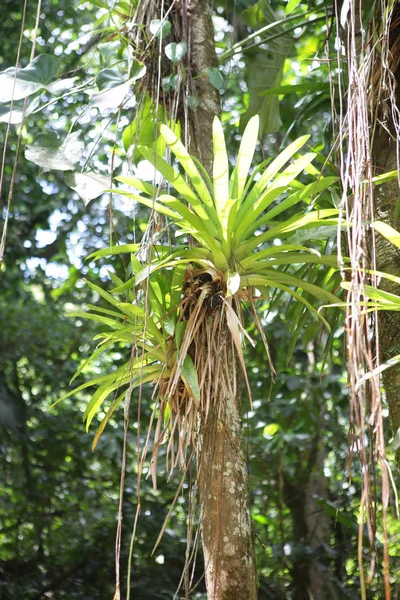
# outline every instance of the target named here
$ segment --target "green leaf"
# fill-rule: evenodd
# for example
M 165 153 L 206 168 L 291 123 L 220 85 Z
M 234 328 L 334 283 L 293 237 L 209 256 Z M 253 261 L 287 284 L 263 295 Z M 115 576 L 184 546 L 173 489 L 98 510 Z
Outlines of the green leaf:
M 228 158 L 226 150 L 225 139 L 222 125 L 218 117 L 215 117 L 213 123 L 213 148 L 214 152 L 213 173 L 213 179 L 216 208 L 219 220 L 225 230 L 227 221 L 226 206 L 229 199 L 229 167 Z
M 242 219 L 235 233 L 235 242 L 248 238 L 255 231 L 265 225 L 269 224 L 279 215 L 286 210 L 303 201 L 310 202 L 312 197 L 332 184 L 337 179 L 333 178 L 322 179 L 301 189 L 280 202 L 260 218 L 257 217 L 279 196 L 287 189 L 300 172 L 308 166 L 315 157 L 315 153 L 307 153 L 295 161 L 276 178 L 273 182 L 254 204 L 251 211 Z
M 321 83 L 312 81 L 312 82 L 297 84 L 287 85 L 275 87 L 268 89 L 260 93 L 260 96 L 264 97 L 273 96 L 283 96 L 295 93 L 298 94 L 302 94 L 306 95 L 312 93 L 323 91 L 329 92 L 329 83 Z
M 266 286 L 270 288 L 277 288 L 287 293 L 300 303 L 304 305 L 308 310 L 313 318 L 317 321 L 323 322 L 330 331 L 330 326 L 326 320 L 313 306 L 309 301 L 304 298 L 302 294 L 294 290 L 283 282 L 276 279 L 261 275 L 250 275 L 248 276 L 242 276 L 241 281 L 241 287 L 255 286 L 256 287 L 261 286 Z M 296 284 L 288 284 L 292 286 Z M 296 281 L 301 282 L 301 279 Z M 313 294 L 317 297 L 317 294 Z
M 12 111 L 10 111 L 10 101 L 4 104 L 0 104 L 0 123 L 9 123 L 13 125 L 19 124 L 22 122 L 24 114 L 24 106 L 25 100 L 13 102 Z M 27 105 L 25 111 L 25 118 L 40 105 L 40 98 L 36 95 Z
M 130 75 L 130 81 L 136 81 L 144 76 L 146 72 L 146 67 L 144 63 L 135 59 L 133 59 L 131 64 Z
M 208 67 L 208 79 L 209 83 L 215 87 L 218 90 L 222 89 L 224 85 L 224 80 L 222 75 L 220 71 L 217 67 Z
M 114 341 L 110 339 L 110 341 L 103 343 L 91 354 L 89 358 L 82 362 L 78 369 L 73 376 L 70 382 L 70 385 L 92 361 L 99 357 L 103 352 L 109 348 L 114 345 Z
M 182 217 L 159 202 L 147 197 L 138 195 L 121 189 L 115 190 L 121 195 L 128 197 L 135 201 L 140 203 L 164 215 L 169 217 L 175 221 L 179 221 Z
M 273 202 L 287 190 L 283 187 L 281 188 L 273 189 L 269 188 L 264 192 L 247 212 L 247 215 L 242 216 L 239 211 L 238 223 L 234 233 L 234 246 L 236 247 L 249 237 L 249 233 L 258 228 L 258 224 L 257 217 Z
M 267 525 L 269 524 L 269 520 L 266 516 L 257 514 L 256 515 L 252 515 L 252 519 L 257 522 L 262 524 L 263 525 Z
M 122 137 L 125 151 L 127 152 L 132 145 L 142 146 L 141 145 L 151 148 L 153 147 L 156 141 L 157 137 L 155 112 L 155 108 L 149 96 L 146 96 L 145 100 L 138 105 L 136 116 L 128 126 L 124 129 Z M 141 158 L 138 151 L 134 157 L 134 162 Z M 161 109 L 159 115 L 161 118 Z
M 181 343 L 185 333 L 187 325 L 187 321 L 180 321 L 176 323 L 175 332 L 175 336 L 176 348 L 179 350 L 181 346 Z
M 99 92 L 93 92 L 90 97 L 90 102 L 92 106 L 94 106 L 100 110 L 112 109 L 117 108 L 122 104 L 125 98 L 130 91 L 132 82 L 129 80 L 116 87 L 112 88 L 106 88 Z
M 54 56 L 42 54 L 38 56 L 24 68 L 20 68 L 16 71 L 15 67 L 10 68 L 0 73 L 0 103 L 10 102 L 12 99 L 17 100 L 25 98 L 42 89 L 46 88 L 57 75 L 58 71 L 58 62 Z
M 389 171 L 387 172 L 374 177 L 370 180 L 376 185 L 379 185 L 388 181 L 399 178 L 399 174 L 398 170 L 392 170 L 394 171 Z M 366 184 L 367 186 L 370 182 L 367 180 L 362 182 Z
M 64 394 L 55 401 L 49 408 L 53 408 L 61 402 L 71 396 L 89 387 L 97 385 L 109 379 L 110 375 L 104 375 L 97 377 L 90 380 L 68 392 Z
M 254 254 L 248 256 L 241 261 L 240 265 L 244 270 L 250 265 L 258 261 L 265 260 L 269 258 L 275 258 L 288 252 L 295 251 L 300 251 L 309 252 L 314 254 L 320 257 L 320 253 L 313 249 L 301 245 L 289 244 L 285 244 L 278 246 L 273 246 L 262 250 Z
M 279 424 L 277 423 L 270 423 L 263 428 L 263 433 L 264 437 L 270 437 L 276 434 L 281 428 Z
M 198 380 L 198 376 L 196 368 L 192 360 L 187 354 L 180 368 L 182 378 L 188 391 L 193 398 L 199 402 L 200 402 L 200 390 Z
M 280 170 L 293 156 L 297 152 L 301 149 L 308 140 L 310 136 L 306 135 L 299 138 L 292 143 L 273 160 L 261 176 L 259 180 L 256 182 L 243 203 L 238 215 L 239 221 L 250 210 L 254 203 L 259 197 L 272 179 L 277 175 Z
M 73 316 L 77 318 L 81 318 L 94 321 L 115 329 L 120 328 L 121 322 L 115 319 L 109 318 L 101 315 L 85 312 L 76 311 L 72 311 L 69 316 Z
M 170 75 L 163 77 L 161 82 L 162 86 L 163 89 L 168 93 L 171 89 L 173 90 L 177 90 L 181 78 L 179 75 L 175 74 L 170 74 Z
M 104 401 L 110 394 L 124 385 L 130 384 L 133 390 L 142 383 L 152 382 L 160 372 L 162 367 L 160 365 L 143 367 L 140 376 L 132 377 L 128 363 L 126 369 L 128 375 L 119 377 L 112 383 L 107 382 L 100 387 L 95 393 L 86 408 L 84 415 L 84 421 L 86 421 L 86 430 L 87 432 L 96 413 L 100 408 Z
M 288 15 L 294 11 L 301 3 L 302 0 L 289 0 L 285 8 L 285 12 L 287 16 Z
M 86 280 L 86 284 L 92 289 L 95 291 L 104 299 L 109 303 L 118 308 L 119 300 L 115 299 L 112 294 L 109 293 L 104 290 L 99 286 L 93 283 L 88 280 Z
M 381 290 L 369 285 L 364 285 L 364 292 L 366 297 L 379 303 L 381 302 L 385 304 L 384 309 L 387 310 L 400 310 L 400 296 Z M 341 282 L 341 287 L 347 290 L 351 290 L 351 282 Z M 380 308 L 378 303 L 376 309 Z
M 373 228 L 392 243 L 398 248 L 400 248 L 400 233 L 393 228 L 389 225 L 383 222 L 379 221 L 375 221 L 371 226 Z
M 207 233 L 215 237 L 218 237 L 218 233 L 203 206 L 199 202 L 193 207 L 198 216 L 191 212 L 187 206 L 172 196 L 165 194 L 159 195 L 159 201 L 172 208 L 185 219 L 186 222 L 190 224 L 191 227 L 201 234 L 202 232 Z M 182 227 L 183 223 L 181 221 L 180 226 Z
M 337 217 L 339 211 L 335 209 L 323 209 L 325 210 L 313 211 L 301 216 L 295 215 L 291 218 L 273 227 L 266 232 L 247 241 L 240 245 L 236 252 L 236 257 L 238 261 L 242 260 L 252 252 L 256 248 L 267 241 L 276 238 L 284 239 L 292 232 L 304 229 L 311 229 L 317 227 L 337 225 L 337 218 L 333 219 L 329 217 Z M 308 238 L 312 238 L 311 234 L 309 234 Z
M 144 76 L 146 72 L 146 68 L 144 64 L 135 59 L 131 71 L 131 75 L 128 80 L 116 69 L 105 69 L 100 72 L 96 80 L 97 85 L 100 91 L 91 94 L 91 104 L 102 110 L 111 109 L 116 108 L 120 106 L 131 89 L 133 83 Z
M 213 222 L 216 227 L 218 227 L 218 222 L 215 211 L 214 204 L 209 191 L 192 158 L 183 144 L 176 134 L 170 128 L 165 125 L 161 125 L 160 130 L 164 139 L 181 164 L 190 179 L 191 182 L 199 197 L 192 193 L 188 201 L 193 208 L 197 212 L 196 208 L 199 204 L 199 199 L 207 208 L 207 213 L 209 217 Z M 175 186 L 173 182 L 169 180 L 171 184 Z
M 277 283 L 295 287 L 304 290 L 320 300 L 324 302 L 332 303 L 336 303 L 338 299 L 336 296 L 323 288 L 315 285 L 297 277 L 281 271 L 270 269 L 272 270 L 263 270 L 263 274 L 271 280 Z
M 281 255 L 279 253 L 274 257 L 267 260 L 259 260 L 256 264 L 248 262 L 247 265 L 256 265 L 251 268 L 258 272 L 262 272 L 264 268 L 269 268 L 278 265 L 291 265 L 308 263 L 321 264 L 337 268 L 338 266 L 338 258 L 336 255 L 322 256 L 317 256 L 313 253 L 307 254 L 292 252 L 288 252 Z M 278 246 L 276 250 L 280 250 Z M 244 260 L 241 264 L 243 265 Z
M 187 52 L 187 44 L 184 42 L 177 43 L 172 43 L 168 44 L 165 48 L 165 53 L 168 58 L 175 63 L 179 62 L 185 56 Z
M 232 196 L 236 197 L 240 200 L 241 197 L 246 184 L 258 139 L 259 123 L 259 119 L 258 115 L 256 115 L 250 119 L 247 125 L 243 135 L 239 150 L 236 170 L 237 168 L 237 190 L 233 190 Z
M 140 249 L 140 244 L 126 244 L 124 245 L 114 246 L 99 250 L 89 255 L 85 260 L 96 260 L 103 257 L 107 257 L 113 255 L 117 255 L 119 254 L 136 252 Z
M 153 19 L 150 24 L 149 29 L 152 35 L 154 35 L 158 38 L 165 39 L 171 31 L 171 24 L 168 20 L 164 19 L 163 20 L 157 19 Z
M 135 177 L 129 176 L 120 176 L 115 178 L 116 180 L 131 186 L 142 192 L 146 193 L 148 195 L 153 198 L 157 198 L 156 197 L 158 193 L 158 188 L 154 186 L 147 182 L 141 180 Z
M 179 172 L 172 167 L 167 161 L 147 148 L 140 146 L 138 148 L 144 158 L 153 164 L 161 174 L 175 189 L 179 193 L 180 193 L 189 204 L 198 202 L 198 199 L 196 195 Z
M 117 304 L 117 306 L 121 312 L 126 314 L 130 317 L 135 321 L 138 319 L 145 321 L 146 317 L 146 312 L 143 308 L 136 305 L 130 303 L 126 303 L 122 302 Z M 149 323 L 151 320 L 149 318 Z

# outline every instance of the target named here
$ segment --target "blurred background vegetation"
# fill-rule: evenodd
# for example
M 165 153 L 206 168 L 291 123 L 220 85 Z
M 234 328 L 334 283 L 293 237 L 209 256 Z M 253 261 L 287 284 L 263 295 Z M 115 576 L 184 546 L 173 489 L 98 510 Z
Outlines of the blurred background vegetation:
M 61 395 L 82 359 L 89 354 L 96 325 L 68 317 L 69 310 L 100 301 L 83 279 L 107 281 L 107 269 L 122 270 L 121 260 L 84 263 L 85 257 L 96 248 L 106 247 L 110 237 L 110 215 L 107 198 L 95 199 L 88 209 L 57 173 L 46 173 L 23 158 L 19 164 L 1 281 L 0 312 L 0 593 L 1 599 L 111 599 L 114 592 L 114 557 L 123 433 L 121 410 L 107 427 L 94 453 L 91 449 L 92 435 L 86 433 L 80 418 L 88 396 L 69 399 L 49 411 L 50 405 Z M 323 566 L 334 599 L 360 598 L 357 556 L 360 474 L 356 459 L 349 464 L 347 380 L 342 322 L 338 320 L 329 357 L 324 354 L 326 338 L 313 323 L 298 338 L 289 361 L 287 350 L 291 344 L 290 309 L 285 296 L 266 304 L 263 321 L 277 375 L 272 391 L 268 364 L 261 343 L 247 352 L 254 403 L 253 411 L 245 404 L 244 422 L 251 483 L 251 497 L 260 579 L 260 599 L 308 599 L 307 578 L 314 560 Z M 278 132 L 266 134 L 258 152 L 259 161 L 301 134 L 312 133 L 312 144 L 328 157 L 333 133 L 328 65 L 323 49 L 330 22 L 330 2 L 311 0 L 308 6 L 322 19 L 295 31 L 286 47 L 287 59 L 275 84 L 293 88 L 282 92 L 277 115 L 277 98 L 251 108 L 279 125 Z M 141 486 L 142 510 L 134 549 L 132 597 L 139 600 L 173 599 L 181 577 L 185 556 L 187 499 L 185 484 L 155 555 L 150 554 L 174 496 L 179 475 L 167 483 L 161 460 L 158 491 L 146 479 Z M 108 59 L 95 47 L 108 3 L 67 0 L 42 0 L 37 52 L 57 56 L 60 74 L 73 73 L 84 80 L 95 77 Z M 114 167 L 118 169 L 126 151 L 121 142 L 122 132 L 137 112 L 135 106 L 116 122 L 112 110 L 87 109 L 87 93 L 80 91 L 53 103 L 42 93 L 40 112 L 30 114 L 24 126 L 24 144 L 51 130 L 63 137 L 78 115 L 82 136 L 98 171 L 108 174 L 114 139 L 118 141 Z M 251 87 L 263 86 L 259 47 L 222 63 L 223 80 L 220 91 L 230 151 L 235 156 L 240 138 L 233 126 L 247 110 Z M 233 2 L 214 1 L 216 42 L 221 53 L 264 23 L 260 4 L 249 0 Z M 14 65 L 22 17 L 22 2 L 2 0 L 0 7 L 1 30 L 0 71 Z M 136 423 L 131 424 L 124 504 L 122 564 L 126 565 L 137 500 Z M 125 242 L 140 240 L 147 223 L 147 213 L 116 200 L 111 215 L 117 237 Z M 393 598 L 400 598 L 396 574 L 400 565 L 400 529 L 392 496 L 389 521 Z M 368 598 L 383 598 L 379 567 L 383 551 L 378 543 L 372 554 L 364 540 L 365 560 L 376 559 L 376 573 L 368 585 Z M 30 40 L 35 18 L 33 7 L 28 10 L 20 65 L 29 63 Z M 4 207 L 18 138 L 13 127 L 6 159 L 6 189 L 1 200 Z M 141 432 L 145 432 L 151 410 L 151 390 L 143 389 Z M 197 560 L 198 584 L 192 598 L 205 598 L 201 559 Z M 0 110 L 0 150 L 8 126 Z M 310 519 L 324 529 L 322 536 L 312 530 Z M 122 41 L 105 39 L 116 52 Z M 95 368 L 105 368 L 106 357 Z M 375 497 L 380 498 L 379 477 Z M 277 11 L 286 5 L 273 3 Z

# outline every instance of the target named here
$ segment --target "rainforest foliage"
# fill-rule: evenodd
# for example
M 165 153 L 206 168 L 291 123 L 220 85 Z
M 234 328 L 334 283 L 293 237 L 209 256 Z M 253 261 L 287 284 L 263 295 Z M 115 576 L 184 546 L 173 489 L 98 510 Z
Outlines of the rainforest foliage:
M 347 2 L 336 16 L 330 1 L 274 1 L 181 2 L 43 0 L 38 10 L 3 0 L 0 55 L 0 130 L 5 149 L 1 184 L 2 222 L 0 318 L 0 447 L 2 456 L 0 490 L 0 598 L 53 599 L 113 598 L 117 588 L 122 599 L 208 598 L 213 598 L 201 546 L 203 472 L 212 467 L 207 449 L 207 416 L 216 410 L 215 432 L 224 430 L 224 397 L 238 397 L 250 491 L 249 511 L 258 579 L 258 599 L 367 598 L 397 598 L 400 548 L 396 463 L 396 399 L 367 390 L 361 412 L 355 413 L 352 348 L 345 335 L 346 295 L 355 280 L 353 247 L 346 237 L 353 224 L 371 223 L 371 213 L 359 216 L 343 205 L 343 189 L 349 202 L 358 197 L 350 175 L 345 179 L 343 156 L 356 150 L 339 134 L 350 73 L 340 55 L 346 55 Z M 400 248 L 396 202 L 391 210 L 377 208 L 378 219 L 368 231 L 376 236 L 378 262 L 363 265 L 366 278 L 357 302 L 367 331 L 380 311 L 385 340 L 399 310 L 400 270 L 380 259 L 379 249 L 390 254 Z M 212 10 L 214 59 L 198 74 L 189 21 L 198 17 L 198 6 Z M 368 385 L 399 362 L 400 348 L 388 342 L 382 350 L 383 368 L 374 346 L 356 385 Z M 386 189 L 397 184 L 397 165 L 381 159 L 377 140 L 372 145 L 380 172 L 360 172 L 359 189 Z M 362 13 L 365 32 L 384 27 L 373 2 Z M 207 153 L 196 136 L 210 135 Z M 207 106 L 215 106 L 215 117 L 205 119 Z

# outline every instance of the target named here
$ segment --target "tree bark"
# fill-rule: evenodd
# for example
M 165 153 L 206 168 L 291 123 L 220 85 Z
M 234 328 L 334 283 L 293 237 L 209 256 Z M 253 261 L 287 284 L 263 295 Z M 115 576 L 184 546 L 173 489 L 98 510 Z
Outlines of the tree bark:
M 379 339 L 380 359 L 382 363 L 399 354 L 400 354 L 400 313 L 393 311 L 380 313 L 379 324 Z M 399 200 L 399 188 L 397 180 L 393 180 L 378 187 L 375 192 L 375 200 L 376 218 L 385 222 L 398 229 L 399 225 L 395 218 L 395 211 L 396 205 Z M 400 365 L 398 364 L 383 372 L 382 378 L 388 404 L 391 424 L 394 434 L 400 429 Z M 392 140 L 385 130 L 380 129 L 374 145 L 374 163 L 377 175 L 388 171 L 397 169 L 396 148 L 396 142 Z M 400 276 L 400 250 L 382 236 L 376 236 L 376 248 L 377 270 Z M 400 285 L 382 278 L 380 288 L 392 293 L 400 294 Z
M 212 173 L 213 156 L 212 133 L 212 126 L 214 117 L 220 115 L 220 97 L 219 92 L 208 80 L 208 67 L 217 67 L 218 63 L 214 43 L 214 32 L 210 5 L 208 0 L 192 0 L 190 7 L 189 32 L 190 51 L 190 75 L 189 82 L 191 95 L 198 98 L 199 104 L 196 110 L 189 112 L 189 144 L 190 152 L 200 160 L 208 172 Z
M 233 393 L 226 393 L 225 397 L 220 399 L 222 406 L 213 406 L 202 428 L 201 450 L 199 454 L 199 487 L 202 518 L 202 534 L 206 583 L 209 600 L 257 600 L 256 570 L 252 526 L 249 508 L 249 487 L 247 467 L 243 444 L 240 393 L 240 381 L 235 382 L 237 365 L 232 369 L 235 362 L 234 350 L 231 343 L 228 366 Z
M 317 501 L 327 497 L 326 482 L 323 471 L 325 452 L 323 444 L 323 406 L 319 412 L 319 422 L 315 438 L 305 467 L 299 455 L 296 471 L 296 477 L 291 481 L 285 477 L 283 490 L 286 504 L 290 510 L 293 524 L 293 538 L 296 545 L 304 550 L 294 562 L 291 572 L 294 591 L 293 596 L 294 600 L 309 600 L 313 598 L 320 600 L 329 600 L 332 596 L 332 590 L 324 568 L 321 562 L 327 562 L 327 550 L 330 544 L 330 537 L 329 518 Z
M 243 444 L 241 412 L 240 384 L 234 349 L 229 332 L 226 326 L 227 364 L 222 366 L 228 368 L 229 390 L 210 410 L 200 427 L 199 478 L 199 487 L 206 586 L 209 600 L 257 600 L 256 570 L 253 535 L 249 507 L 249 484 L 246 459 Z M 189 27 L 190 83 L 189 94 L 199 97 L 199 105 L 196 110 L 189 113 L 189 151 L 197 157 L 211 175 L 213 162 L 212 125 L 214 117 L 220 113 L 219 91 L 208 82 L 207 69 L 218 65 L 214 44 L 214 35 L 211 10 L 208 0 L 192 0 L 190 7 Z M 222 357 L 215 357 L 216 362 Z
M 396 129 L 393 120 L 393 108 L 386 99 L 380 107 L 379 121 L 377 119 L 373 148 L 374 176 L 398 169 L 397 146 L 398 142 Z M 400 193 L 398 180 L 394 179 L 376 187 L 374 199 L 375 211 L 375 218 L 381 220 L 399 230 L 400 221 L 398 214 Z M 379 347 L 381 364 L 400 353 L 400 313 L 393 311 L 380 313 L 379 318 Z M 392 429 L 395 436 L 400 430 L 400 363 L 383 372 L 382 378 L 388 404 Z M 400 277 L 400 250 L 380 235 L 376 235 L 376 253 L 377 269 Z M 399 46 L 398 42 L 399 30 L 400 6 L 398 2 L 392 15 L 389 40 L 390 56 L 390 64 L 396 88 L 396 96 L 394 100 L 400 109 L 400 85 Z M 383 278 L 380 287 L 386 291 L 400 295 L 400 285 Z M 397 452 L 397 462 L 400 467 L 400 452 Z

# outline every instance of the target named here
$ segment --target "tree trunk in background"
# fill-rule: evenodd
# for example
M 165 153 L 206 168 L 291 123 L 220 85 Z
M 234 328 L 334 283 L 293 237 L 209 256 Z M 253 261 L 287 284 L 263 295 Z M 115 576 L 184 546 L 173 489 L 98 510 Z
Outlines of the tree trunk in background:
M 241 417 L 240 383 L 229 331 L 226 327 L 226 341 L 229 361 L 220 367 L 229 369 L 230 388 L 234 393 L 227 393 L 218 403 L 224 407 L 221 413 L 218 406 L 211 407 L 207 420 L 201 424 L 200 454 L 198 458 L 199 470 L 199 486 L 202 526 L 202 534 L 206 583 L 209 600 L 255 600 L 257 595 L 256 572 L 253 535 L 249 507 L 249 486 L 246 457 L 244 452 Z M 213 158 L 212 135 L 213 118 L 220 113 L 220 93 L 208 82 L 207 67 L 218 65 L 214 44 L 214 34 L 211 11 L 208 0 L 192 0 L 190 6 L 189 29 L 191 81 L 189 93 L 199 98 L 199 107 L 194 111 L 189 111 L 189 151 L 197 157 L 211 175 Z M 216 362 L 222 357 L 215 357 Z
M 293 580 L 294 600 L 330 600 L 332 596 L 332 590 L 321 563 L 326 556 L 330 543 L 330 524 L 328 516 L 319 504 L 318 500 L 326 500 L 327 496 L 325 479 L 323 471 L 325 456 L 325 452 L 323 444 L 323 416 L 324 408 L 321 407 L 316 433 L 306 467 L 302 462 L 300 457 L 296 473 L 296 478 L 290 481 L 285 476 L 283 489 L 285 502 L 290 510 L 293 524 L 294 555 L 299 547 L 303 549 L 298 559 L 293 558 L 293 566 L 291 574 Z M 331 556 L 326 557 L 331 561 Z
M 397 135 L 392 118 L 393 113 L 388 101 L 383 118 L 381 114 L 377 123 L 373 147 L 373 162 L 375 171 L 374 175 L 378 175 L 398 168 L 396 142 Z M 395 179 L 376 187 L 374 199 L 375 209 L 375 218 L 384 221 L 396 229 L 400 228 L 400 215 L 399 211 L 400 193 L 398 181 Z M 385 362 L 394 356 L 400 354 L 400 313 L 393 311 L 380 313 L 379 318 L 379 346 L 381 363 Z M 400 429 L 400 363 L 385 371 L 382 375 L 383 383 L 389 408 L 391 426 L 395 435 Z M 400 277 L 400 250 L 380 235 L 376 235 L 376 250 L 377 270 L 384 271 Z M 392 24 L 389 44 L 392 62 L 392 70 L 396 85 L 396 104 L 400 109 L 400 89 L 399 46 L 398 42 L 399 30 L 400 6 L 397 2 L 392 18 Z M 382 278 L 380 287 L 391 293 L 400 294 L 400 285 Z M 397 453 L 397 460 L 400 467 L 400 452 Z
M 309 474 L 305 492 L 305 520 L 307 528 L 307 544 L 311 550 L 312 554 L 308 564 L 310 579 L 310 597 L 322 600 L 329 600 L 333 596 L 326 573 L 321 564 L 329 551 L 330 543 L 330 523 L 328 515 L 320 505 L 318 500 L 327 500 L 326 480 L 324 473 L 325 450 L 323 439 L 324 409 L 322 405 L 319 414 L 319 422 L 311 454 Z

